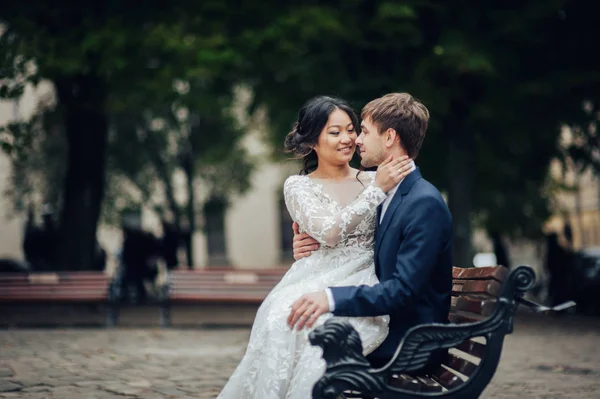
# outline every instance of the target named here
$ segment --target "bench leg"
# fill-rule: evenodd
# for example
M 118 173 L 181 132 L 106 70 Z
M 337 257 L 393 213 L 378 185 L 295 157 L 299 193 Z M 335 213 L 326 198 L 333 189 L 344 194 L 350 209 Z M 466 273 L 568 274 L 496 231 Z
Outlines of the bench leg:
M 109 303 L 107 314 L 106 322 L 106 326 L 107 328 L 111 328 L 116 326 L 118 321 L 119 311 L 118 304 L 116 303 Z
M 166 301 L 161 304 L 160 309 L 160 321 L 161 325 L 163 328 L 167 328 L 171 326 L 170 308 L 169 303 Z

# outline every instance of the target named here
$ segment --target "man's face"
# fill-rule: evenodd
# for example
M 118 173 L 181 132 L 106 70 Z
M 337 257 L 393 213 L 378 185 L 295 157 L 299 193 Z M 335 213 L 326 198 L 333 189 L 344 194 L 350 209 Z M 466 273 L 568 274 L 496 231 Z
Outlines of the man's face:
M 359 152 L 361 159 L 361 165 L 366 168 L 377 166 L 384 161 L 387 156 L 387 151 L 385 145 L 384 135 L 380 134 L 377 126 L 373 124 L 369 117 L 361 122 L 361 134 L 356 138 L 356 143 L 359 148 Z

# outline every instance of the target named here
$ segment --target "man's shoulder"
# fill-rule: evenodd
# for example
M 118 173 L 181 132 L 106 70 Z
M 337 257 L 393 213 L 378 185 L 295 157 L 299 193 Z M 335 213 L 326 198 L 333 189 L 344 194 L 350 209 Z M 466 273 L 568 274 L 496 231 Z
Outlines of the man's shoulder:
M 410 210 L 405 213 L 405 217 L 413 220 L 418 219 L 421 223 L 428 220 L 437 226 L 441 226 L 446 220 L 449 227 L 451 223 L 452 217 L 448 206 L 444 198 L 438 189 L 431 183 L 421 177 L 406 196 L 404 201 L 405 209 Z
M 431 198 L 431 200 L 442 201 L 445 205 L 446 203 L 440 191 L 434 185 L 424 178 L 421 177 L 413 186 L 406 196 L 416 201 L 422 200 L 426 198 Z

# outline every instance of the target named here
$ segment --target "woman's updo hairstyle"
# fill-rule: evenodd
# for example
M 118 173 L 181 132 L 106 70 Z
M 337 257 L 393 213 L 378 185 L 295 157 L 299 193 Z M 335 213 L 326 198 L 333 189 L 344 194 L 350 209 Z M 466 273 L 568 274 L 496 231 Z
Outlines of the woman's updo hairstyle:
M 294 153 L 296 159 L 303 159 L 304 165 L 301 174 L 308 174 L 315 170 L 318 165 L 318 158 L 316 153 L 313 149 L 331 114 L 337 109 L 339 109 L 347 113 L 356 129 L 358 129 L 358 117 L 348 103 L 341 99 L 327 96 L 319 96 L 311 99 L 303 105 L 298 114 L 298 119 L 293 125 L 292 131 L 287 135 L 284 144 L 286 152 Z

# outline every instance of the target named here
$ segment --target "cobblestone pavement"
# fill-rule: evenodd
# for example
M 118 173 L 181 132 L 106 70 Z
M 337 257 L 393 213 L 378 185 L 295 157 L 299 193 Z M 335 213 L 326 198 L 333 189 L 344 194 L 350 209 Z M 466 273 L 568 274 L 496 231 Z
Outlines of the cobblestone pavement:
M 249 333 L 249 329 L 113 329 L 58 329 L 54 330 L 0 330 L 0 398 L 63 399 L 95 398 L 100 399 L 132 397 L 148 399 L 201 398 L 215 398 L 242 355 Z M 502 358 L 498 372 L 482 397 L 499 399 L 520 398 L 600 398 L 600 320 L 570 317 L 554 318 L 535 317 L 531 316 L 519 316 L 514 334 L 506 339 Z

